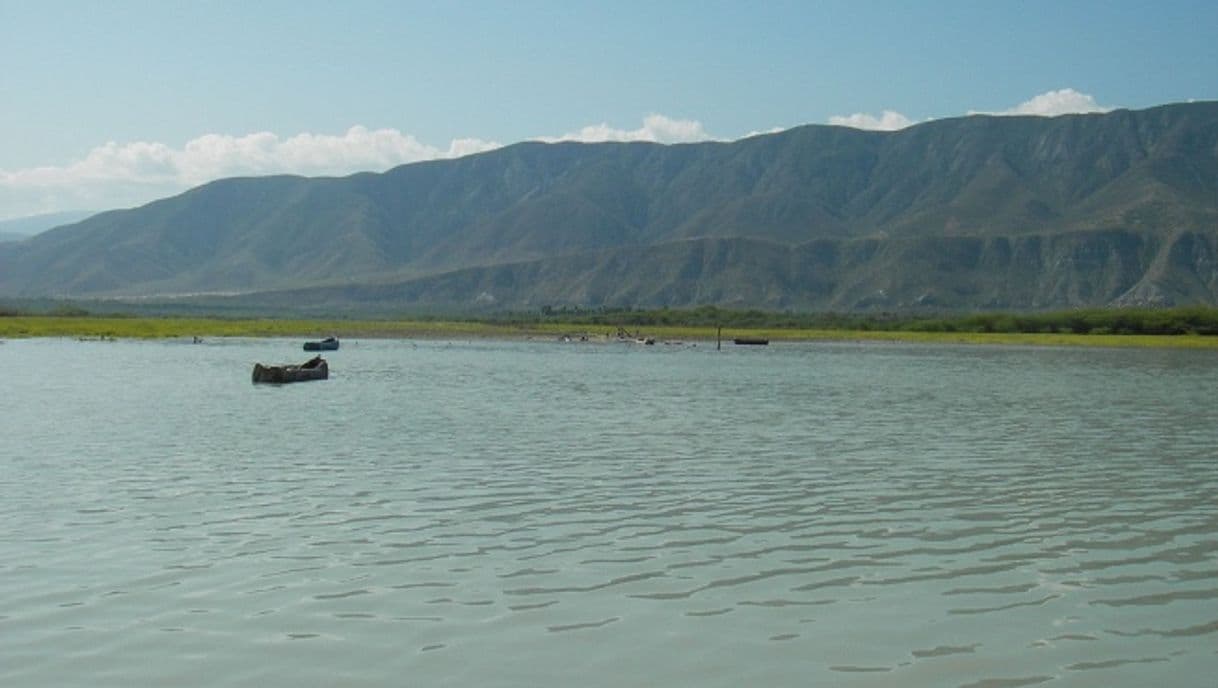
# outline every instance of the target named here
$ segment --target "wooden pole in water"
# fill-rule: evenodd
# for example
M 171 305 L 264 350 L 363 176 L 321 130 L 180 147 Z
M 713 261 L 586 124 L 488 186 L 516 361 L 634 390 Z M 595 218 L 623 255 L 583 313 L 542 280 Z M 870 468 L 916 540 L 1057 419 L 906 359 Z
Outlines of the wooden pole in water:
M 722 328 L 720 324 L 717 330 L 717 350 L 721 350 L 721 334 Z

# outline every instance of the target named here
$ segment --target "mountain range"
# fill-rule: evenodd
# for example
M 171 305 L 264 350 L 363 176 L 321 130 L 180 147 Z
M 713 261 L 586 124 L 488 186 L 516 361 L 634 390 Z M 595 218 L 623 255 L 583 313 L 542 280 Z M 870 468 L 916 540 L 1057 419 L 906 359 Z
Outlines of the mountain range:
M 928 122 L 890 133 L 814 124 L 736 141 L 670 145 L 647 143 L 522 143 L 463 158 L 424 162 L 339 178 L 268 177 L 223 179 L 134 209 L 105 212 L 16 243 L 0 243 L 0 296 L 198 301 L 337 313 L 568 307 L 681 307 L 707 304 L 776 310 L 1026 310 L 1112 305 L 1218 304 L 1218 102 L 1202 102 L 1052 118 L 979 115 Z

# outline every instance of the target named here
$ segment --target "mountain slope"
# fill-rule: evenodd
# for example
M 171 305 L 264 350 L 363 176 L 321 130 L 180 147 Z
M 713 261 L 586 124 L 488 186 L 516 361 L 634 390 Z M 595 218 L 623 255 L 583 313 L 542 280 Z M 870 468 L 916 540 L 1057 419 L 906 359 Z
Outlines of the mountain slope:
M 1135 305 L 1211 302 L 1218 291 L 1218 236 L 1184 231 L 1169 237 L 1124 230 L 1099 230 L 1047 235 L 828 239 L 819 239 L 795 246 L 748 238 L 702 238 L 465 269 L 397 281 L 264 292 L 225 299 L 229 308 L 325 313 L 348 309 L 363 313 L 391 314 L 406 309 L 472 310 L 477 309 L 530 310 L 545 306 L 686 307 L 710 303 L 733 307 L 758 307 L 773 310 L 882 310 L 886 311 L 995 309 L 1026 310 L 1090 306 L 1096 304 Z
M 0 295 L 142 296 L 189 293 L 246 293 L 309 289 L 341 308 L 342 293 L 353 303 L 396 302 L 414 305 L 537 304 L 688 305 L 704 303 L 808 308 L 977 307 L 1052 307 L 1123 302 L 1218 302 L 1211 266 L 1218 221 L 1218 103 L 1191 103 L 1134 111 L 1052 118 L 979 116 L 930 122 L 897 132 L 868 132 L 838 127 L 808 126 L 734 142 L 677 145 L 525 143 L 470 157 L 402 166 L 381 174 L 315 179 L 284 177 L 221 180 L 137 209 L 105 213 L 14 245 L 0 245 Z

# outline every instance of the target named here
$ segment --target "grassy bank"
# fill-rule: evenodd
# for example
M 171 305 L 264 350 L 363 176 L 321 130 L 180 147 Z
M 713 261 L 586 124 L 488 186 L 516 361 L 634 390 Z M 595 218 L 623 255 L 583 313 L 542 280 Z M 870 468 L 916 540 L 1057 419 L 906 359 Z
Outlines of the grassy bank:
M 550 319 L 540 322 L 495 322 L 404 320 L 301 320 L 113 317 L 75 315 L 71 316 L 0 316 L 0 338 L 56 337 L 133 339 L 211 337 L 285 337 L 316 338 L 332 334 L 342 338 L 559 338 L 565 335 L 602 341 L 617 337 L 617 326 L 584 322 L 566 322 Z M 1191 334 L 1115 334 L 1111 333 L 943 331 L 923 329 L 904 329 L 724 326 L 721 333 L 725 342 L 743 336 L 768 338 L 772 341 L 868 341 L 1063 346 L 1218 348 L 1218 336 Z M 715 341 L 719 326 L 658 324 L 624 326 L 627 331 L 664 341 Z
M 512 336 L 522 332 L 517 326 L 473 322 L 252 319 L 164 318 L 87 316 L 0 316 L 0 337 L 16 338 L 35 337 L 128 338 L 250 337 L 291 337 L 314 338 L 331 335 L 342 337 L 483 337 Z

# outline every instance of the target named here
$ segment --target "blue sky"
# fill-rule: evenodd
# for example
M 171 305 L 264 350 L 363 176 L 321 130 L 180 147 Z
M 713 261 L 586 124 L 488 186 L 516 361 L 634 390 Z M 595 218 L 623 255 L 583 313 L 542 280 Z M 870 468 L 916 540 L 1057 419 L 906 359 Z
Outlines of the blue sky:
M 1068 1 L 711 1 L 601 2 L 522 0 L 446 2 L 160 0 L 89 2 L 0 0 L 0 219 L 73 209 L 103 209 L 137 205 L 219 177 L 287 172 L 314 175 L 385 169 L 405 162 L 465 154 L 530 139 L 697 141 L 724 140 L 807 123 L 890 128 L 977 112 L 1055 114 L 1218 98 L 1218 1 Z

